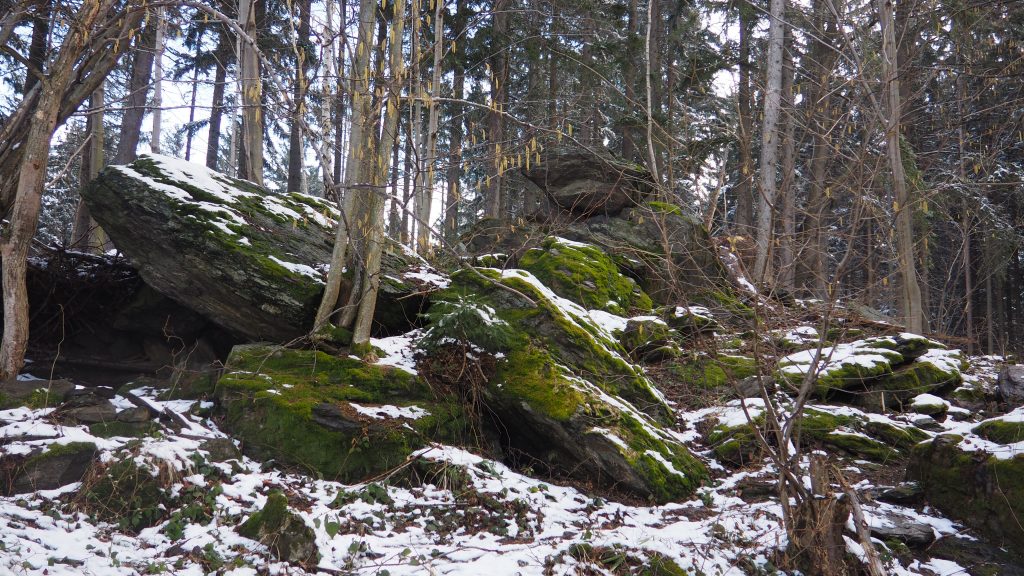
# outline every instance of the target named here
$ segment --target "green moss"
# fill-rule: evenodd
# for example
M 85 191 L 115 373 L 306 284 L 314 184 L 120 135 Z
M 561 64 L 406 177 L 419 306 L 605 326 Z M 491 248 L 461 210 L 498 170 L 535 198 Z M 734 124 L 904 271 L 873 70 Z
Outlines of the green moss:
M 225 412 L 227 427 L 244 440 L 247 451 L 258 458 L 275 460 L 286 465 L 297 466 L 327 478 L 355 481 L 403 462 L 406 456 L 425 441 L 418 432 L 409 430 L 401 422 L 385 421 L 361 427 L 356 424 L 341 430 L 331 429 L 315 422 L 314 408 L 320 404 L 345 407 L 347 401 L 407 405 L 412 402 L 426 407 L 433 396 L 428 387 L 406 372 L 389 367 L 366 364 L 351 358 L 339 358 L 315 351 L 289 350 L 265 345 L 237 346 L 229 357 L 227 371 L 218 383 L 218 389 Z
M 546 351 L 528 345 L 523 349 L 511 351 L 506 359 L 499 363 L 497 375 L 492 387 L 496 390 L 498 395 L 524 401 L 532 409 L 559 421 L 566 421 L 573 416 L 584 402 L 584 396 L 563 375 L 561 370 Z
M 985 421 L 971 430 L 972 432 L 988 440 L 1001 444 L 1009 444 L 1024 441 L 1024 422 L 1012 422 L 997 419 Z
M 683 569 L 672 559 L 658 552 L 652 552 L 646 563 L 641 569 L 639 573 L 640 576 L 688 576 L 688 572 Z
M 22 467 L 30 467 L 52 458 L 77 454 L 87 452 L 95 452 L 97 448 L 95 444 L 91 442 L 72 442 L 65 444 L 60 444 L 54 443 L 49 445 L 45 451 L 29 458 L 22 463 Z
M 757 374 L 757 368 L 753 359 L 748 357 L 721 354 L 714 357 L 702 356 L 691 357 L 687 362 L 673 363 L 669 368 L 672 374 L 683 383 L 707 389 L 713 389 L 729 385 L 734 381 L 743 379 Z
M 733 466 L 743 466 L 758 460 L 762 452 L 762 447 L 753 426 L 749 423 L 731 427 L 717 426 L 708 434 L 706 439 L 717 459 Z M 760 426 L 763 422 L 763 417 L 756 417 L 753 424 Z
M 255 513 L 238 528 L 238 533 L 243 536 L 255 540 L 259 540 L 261 530 L 272 532 L 279 530 L 285 523 L 288 513 L 288 499 L 281 491 L 272 491 L 268 496 L 265 506 L 259 511 Z
M 678 206 L 670 203 L 657 201 L 650 201 L 646 204 L 653 212 L 660 214 L 671 214 L 680 216 L 684 215 L 682 209 Z
M 881 442 L 861 435 L 835 432 L 826 435 L 824 439 L 825 443 L 849 453 L 857 457 L 874 462 L 882 463 L 895 461 L 900 457 L 899 452 Z
M 725 289 L 706 289 L 697 291 L 692 295 L 692 303 L 702 305 L 712 310 L 719 310 L 741 319 L 749 320 L 754 319 L 756 315 L 754 309 L 740 300 L 738 296 L 733 292 Z
M 887 423 L 875 421 L 870 421 L 864 424 L 864 431 L 872 436 L 877 438 L 888 445 L 904 452 L 908 452 L 917 444 L 926 440 L 931 437 L 927 433 L 913 426 L 899 427 Z
M 565 242 L 555 237 L 547 237 L 539 248 L 529 250 L 522 257 L 519 264 L 522 268 L 529 271 L 559 296 L 570 299 L 588 309 L 601 309 L 617 314 L 624 315 L 633 310 L 649 311 L 653 305 L 650 299 L 632 279 L 621 274 L 611 257 L 596 246 Z
M 502 278 L 499 271 L 488 269 L 478 269 L 479 274 L 494 280 L 493 284 L 467 269 L 453 274 L 451 286 L 437 297 L 446 300 L 473 296 L 491 307 L 499 319 L 512 329 L 504 354 L 531 347 L 547 352 L 553 360 L 580 375 L 606 392 L 623 398 L 661 422 L 671 422 L 671 411 L 640 370 L 624 360 L 625 352 L 618 343 L 606 337 L 586 318 L 572 319 L 545 297 L 539 289 L 522 277 L 512 275 Z M 500 283 L 528 296 L 537 305 L 532 307 L 515 294 L 494 284 Z

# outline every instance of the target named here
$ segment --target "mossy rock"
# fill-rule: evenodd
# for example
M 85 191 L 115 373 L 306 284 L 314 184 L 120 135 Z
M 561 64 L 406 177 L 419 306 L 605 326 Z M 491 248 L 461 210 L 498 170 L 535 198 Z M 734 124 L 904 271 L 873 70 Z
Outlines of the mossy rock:
M 535 464 L 547 466 L 551 471 L 605 487 L 615 492 L 638 496 L 660 503 L 685 499 L 708 478 L 706 469 L 686 448 L 649 418 L 626 404 L 610 398 L 594 385 L 569 373 L 552 358 L 547 350 L 529 345 L 525 348 L 511 351 L 498 365 L 497 373 L 485 389 L 485 405 L 514 453 L 529 454 Z
M 551 235 L 543 241 L 539 247 L 527 251 L 520 259 L 519 266 L 529 271 L 556 294 L 573 301 L 587 309 L 600 309 L 619 315 L 627 315 L 633 310 L 648 311 L 652 308 L 651 299 L 644 293 L 633 279 L 621 274 L 612 259 L 601 249 L 596 246 L 568 240 Z
M 436 399 L 428 387 L 414 376 L 396 368 L 374 365 L 349 357 L 339 358 L 318 351 L 298 350 L 258 344 L 237 346 L 233 349 L 217 388 L 225 428 L 241 441 L 245 454 L 260 460 L 270 460 L 326 478 L 354 482 L 402 463 L 409 454 L 430 439 L 452 442 L 469 427 L 460 408 Z
M 555 302 L 547 296 L 539 280 L 526 270 L 509 270 L 478 269 L 460 271 L 453 275 L 450 287 L 434 296 L 436 302 L 455 301 L 472 297 L 494 311 L 495 318 L 513 331 L 506 340 L 507 349 L 499 352 L 506 354 L 534 349 L 546 351 L 547 361 L 565 366 L 571 373 L 583 375 L 605 393 L 622 398 L 658 421 L 667 424 L 672 422 L 671 410 L 663 397 L 640 369 L 629 362 L 627 353 L 612 336 L 592 322 L 583 308 L 565 301 Z M 452 338 L 459 338 L 461 332 L 452 327 Z M 530 298 L 533 304 L 525 300 L 520 294 Z M 531 375 L 530 370 L 516 372 Z
M 985 421 L 972 429 L 973 433 L 987 440 L 1001 444 L 1011 444 L 1019 442 L 1024 442 L 1024 421 L 1020 420 L 1013 420 L 1002 418 L 998 418 Z
M 20 380 L 13 379 L 0 383 L 0 410 L 24 406 L 29 408 L 38 409 L 57 406 L 63 401 L 66 394 L 75 389 L 75 384 L 68 380 Z
M 721 331 L 722 327 L 714 317 L 709 309 L 699 306 L 669 306 L 661 309 L 659 315 L 669 326 L 683 336 L 688 337 L 706 334 L 712 334 L 717 331 Z
M 963 437 L 956 435 L 940 435 L 931 441 L 917 445 L 912 451 L 907 471 L 907 479 L 918 481 L 924 489 L 928 502 L 944 513 L 979 531 L 995 546 L 1004 546 L 1024 560 L 1024 529 L 1019 519 L 1024 517 L 1024 454 L 1002 454 L 998 456 L 981 451 L 967 451 L 961 445 Z
M 760 461 L 763 455 L 763 447 L 757 437 L 754 427 L 763 425 L 763 417 L 755 417 L 753 425 L 749 423 L 735 426 L 715 426 L 704 439 L 710 445 L 715 456 L 719 461 L 734 467 L 743 467 Z
M 654 317 L 637 317 L 628 320 L 625 327 L 619 335 L 618 341 L 625 350 L 635 359 L 648 362 L 659 361 L 679 354 L 676 342 L 679 338 L 679 334 L 673 330 L 663 321 Z
M 143 155 L 128 166 L 108 166 L 81 193 L 92 215 L 133 263 L 149 287 L 186 306 L 233 334 L 251 340 L 288 341 L 309 331 L 323 291 L 323 266 L 330 262 L 338 211 L 325 200 L 296 193 L 276 194 L 246 181 L 228 177 L 201 166 L 160 155 Z M 421 282 L 405 274 L 426 265 L 396 247 L 388 246 L 381 260 L 383 268 L 378 321 L 393 328 L 407 328 L 423 303 L 423 297 L 403 298 L 421 292 Z
M 672 363 L 669 367 L 670 373 L 679 381 L 684 384 L 706 389 L 714 389 L 730 386 L 733 382 L 742 380 L 757 374 L 757 367 L 754 359 L 744 356 L 724 354 L 718 354 L 714 356 L 698 355 L 683 358 Z
M 0 495 L 7 496 L 43 490 L 52 490 L 81 480 L 95 457 L 98 448 L 91 442 L 72 442 L 65 444 L 51 444 L 43 450 L 27 457 L 7 455 L 0 457 Z
M 572 240 L 596 245 L 624 260 L 640 263 L 635 268 L 638 282 L 646 293 L 656 302 L 663 305 L 676 305 L 684 295 L 689 302 L 717 307 L 717 303 L 707 303 L 697 297 L 700 293 L 720 295 L 723 300 L 731 301 L 735 300 L 728 274 L 707 231 L 699 219 L 677 207 L 662 206 L 655 209 L 642 206 L 626 209 L 617 217 L 597 217 L 575 222 L 559 230 L 559 234 Z
M 267 546 L 278 560 L 306 567 L 313 567 L 318 564 L 320 557 L 314 530 L 306 524 L 300 516 L 289 510 L 287 497 L 279 491 L 273 491 L 268 495 L 267 502 L 261 510 L 255 513 L 239 527 L 238 534 L 259 542 Z

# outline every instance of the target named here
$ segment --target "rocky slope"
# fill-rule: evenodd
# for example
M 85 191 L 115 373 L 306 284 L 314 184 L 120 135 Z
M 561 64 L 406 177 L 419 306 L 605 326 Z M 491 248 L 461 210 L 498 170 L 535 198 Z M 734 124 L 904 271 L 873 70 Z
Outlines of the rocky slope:
M 467 265 L 438 281 L 420 328 L 375 340 L 362 357 L 263 343 L 235 346 L 217 383 L 205 388 L 149 377 L 118 388 L 29 378 L 0 385 L 0 572 L 32 574 L 647 574 L 768 574 L 802 565 L 787 552 L 772 439 L 776 425 L 798 421 L 799 479 L 810 486 L 809 457 L 822 455 L 835 471 L 822 496 L 839 496 L 850 485 L 890 575 L 1019 575 L 1024 564 L 1024 379 L 1010 358 L 967 357 L 945 344 L 859 315 L 839 305 L 765 299 L 720 261 L 705 232 L 676 209 L 630 197 L 633 204 L 616 215 L 598 214 L 563 230 L 539 223 L 519 227 L 491 221 L 468 241 Z M 861 569 L 863 552 L 853 519 L 837 527 L 853 573 Z M 679 245 L 656 241 L 666 226 L 689 231 Z M 795 391 L 806 381 L 813 395 L 798 409 Z

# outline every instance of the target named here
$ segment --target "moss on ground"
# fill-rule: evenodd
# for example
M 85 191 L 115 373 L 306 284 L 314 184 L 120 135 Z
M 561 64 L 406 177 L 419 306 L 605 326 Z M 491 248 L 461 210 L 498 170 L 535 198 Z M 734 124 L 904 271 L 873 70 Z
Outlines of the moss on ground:
M 117 461 L 106 467 L 95 467 L 87 477 L 79 494 L 78 503 L 83 510 L 100 520 L 116 523 L 122 530 L 135 533 L 159 523 L 173 506 L 173 498 L 158 478 L 147 469 L 137 464 L 131 456 Z
M 238 534 L 267 545 L 278 559 L 300 565 L 315 566 L 319 560 L 320 555 L 316 543 L 316 534 L 300 517 L 289 510 L 287 497 L 279 491 L 273 491 L 268 496 L 267 502 L 261 510 L 255 513 L 238 528 Z
M 520 259 L 520 267 L 529 271 L 558 295 L 571 300 L 588 309 L 599 309 L 624 316 L 633 310 L 650 311 L 653 305 L 651 300 L 632 279 L 621 274 L 614 261 L 602 250 L 595 246 L 565 241 L 553 236 L 545 239 L 541 246 L 527 251 Z

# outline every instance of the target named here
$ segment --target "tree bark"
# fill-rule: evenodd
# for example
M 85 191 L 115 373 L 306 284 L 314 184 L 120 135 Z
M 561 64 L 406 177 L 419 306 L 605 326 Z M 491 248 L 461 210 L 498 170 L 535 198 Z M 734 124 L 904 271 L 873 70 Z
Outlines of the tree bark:
M 462 115 L 463 109 L 461 105 L 452 103 L 449 142 L 449 157 L 448 161 L 445 221 L 445 239 L 449 242 L 454 241 L 458 230 L 458 211 L 461 198 L 462 153 L 464 126 Z M 453 98 L 460 101 L 464 98 L 465 91 L 464 42 L 457 42 L 453 56 Z M 464 8 L 464 0 L 456 0 L 456 15 L 461 20 Z
M 739 174 L 735 189 L 735 233 L 744 236 L 751 234 L 753 227 L 753 207 L 754 199 L 752 183 L 753 177 L 752 143 L 753 123 L 751 106 L 752 102 L 752 91 L 750 77 L 751 62 L 750 58 L 754 19 L 753 8 L 744 0 L 739 1 L 739 57 L 738 68 L 739 84 L 737 89 L 739 130 L 738 140 L 739 156 Z
M 80 179 L 80 188 L 84 188 L 86 184 L 96 177 L 104 165 L 104 150 L 105 132 L 103 123 L 105 100 L 104 95 L 105 91 L 102 86 L 91 95 L 90 110 L 87 121 L 87 133 L 90 141 L 83 152 Z M 72 246 L 80 250 L 95 253 L 102 253 L 107 240 L 105 235 L 92 218 L 87 204 L 80 198 L 77 208 L 72 233 Z
M 241 144 L 243 155 L 239 162 L 239 177 L 263 186 L 264 182 L 263 173 L 263 128 L 262 85 L 259 62 L 255 47 L 249 41 L 239 41 L 239 82 L 243 109 L 241 131 Z M 260 0 L 239 0 L 239 24 L 243 30 L 254 42 L 257 38 L 256 11 L 255 3 Z
M 293 88 L 293 106 L 289 137 L 288 175 L 287 186 L 287 191 L 299 191 L 303 188 L 304 164 L 303 118 L 305 111 L 305 97 L 308 86 L 306 76 L 308 65 L 308 56 L 306 47 L 309 42 L 311 30 L 310 19 L 310 0 L 298 0 L 297 5 L 299 13 L 299 25 L 297 31 L 298 40 L 293 47 L 297 61 L 295 81 Z
M 144 118 L 153 67 L 157 33 L 157 23 L 151 18 L 142 31 L 139 44 L 134 50 L 128 94 L 124 109 L 117 148 L 112 163 L 118 165 L 130 163 L 135 160 Z
M 784 54 L 782 91 L 783 107 L 783 122 L 781 178 L 779 194 L 781 206 L 780 216 L 781 234 L 779 246 L 779 272 L 778 285 L 791 294 L 795 287 L 796 250 L 795 246 L 796 226 L 795 181 L 796 146 L 794 92 L 795 69 L 791 51 L 786 50 Z M 785 36 L 792 46 L 792 32 L 787 24 Z
M 783 64 L 785 0 L 771 0 L 767 61 L 767 78 L 765 96 L 760 163 L 760 193 L 758 200 L 755 267 L 753 271 L 754 281 L 764 283 L 768 282 L 771 268 L 770 249 L 774 239 L 773 228 L 773 217 L 775 209 L 777 186 L 778 152 L 778 123 L 781 105 Z
M 218 45 L 214 54 L 215 66 L 215 77 L 212 96 L 211 114 L 209 120 L 207 144 L 206 167 L 217 171 L 219 163 L 219 155 L 222 126 L 222 120 L 224 116 L 224 98 L 227 79 L 226 75 L 228 59 L 231 52 L 230 37 L 227 29 L 220 29 Z
M 157 154 L 161 153 L 162 123 L 162 109 L 163 93 L 162 86 L 164 74 L 163 69 L 163 56 L 166 46 L 166 34 L 167 22 L 164 8 L 158 8 L 156 11 L 157 27 L 155 44 L 156 48 L 153 65 L 153 73 L 154 77 L 153 88 L 152 123 L 152 129 L 150 146 L 152 153 Z
M 882 63 L 887 110 L 886 135 L 887 154 L 892 175 L 895 200 L 897 252 L 901 277 L 901 299 L 906 331 L 922 334 L 927 326 L 918 279 L 912 224 L 912 216 L 916 201 L 910 197 L 902 158 L 900 121 L 901 101 L 896 57 L 897 53 L 894 20 L 894 8 L 891 0 L 876 0 L 879 19 L 882 31 L 883 47 Z
M 422 159 L 421 168 L 417 174 L 420 184 L 417 188 L 416 209 L 417 221 L 416 250 L 419 255 L 426 256 L 430 255 L 430 219 L 432 203 L 438 132 L 440 106 L 436 99 L 440 97 L 443 45 L 444 1 L 435 0 L 436 8 L 433 21 L 434 31 L 433 66 L 429 97 L 428 124 L 426 135 L 425 155 Z
M 510 19 L 509 14 L 510 0 L 494 0 L 492 10 L 492 54 L 490 58 L 491 74 L 491 110 L 488 114 L 488 135 L 489 147 L 486 162 L 486 177 L 484 189 L 484 209 L 486 217 L 500 217 L 503 204 L 502 176 L 503 172 L 504 119 L 502 114 L 505 107 L 506 82 L 508 78 L 507 37 Z

